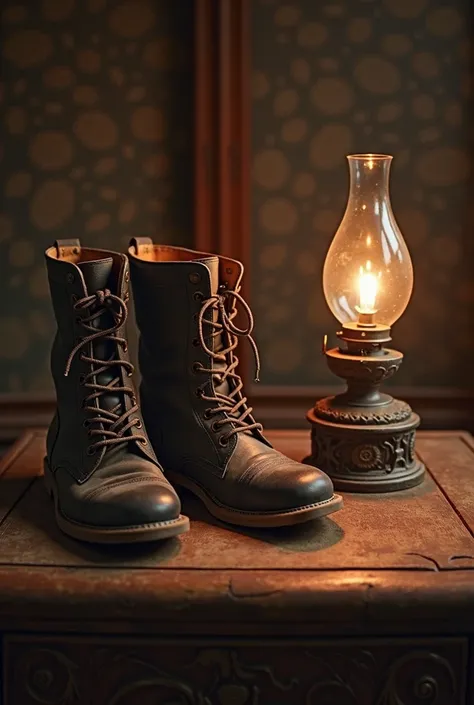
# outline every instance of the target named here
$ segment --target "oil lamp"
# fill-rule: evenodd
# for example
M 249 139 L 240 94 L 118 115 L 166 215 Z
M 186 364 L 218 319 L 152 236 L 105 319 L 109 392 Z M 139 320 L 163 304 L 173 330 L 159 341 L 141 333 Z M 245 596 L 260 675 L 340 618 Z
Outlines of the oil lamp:
M 402 363 L 403 355 L 398 351 L 385 347 L 391 340 L 391 327 L 407 308 L 413 286 L 413 269 L 408 249 L 393 214 L 389 194 L 390 155 L 357 154 L 348 156 L 350 175 L 350 191 L 345 214 L 328 251 L 323 270 L 323 289 L 328 306 L 341 325 L 339 347 L 327 349 L 325 336 L 323 350 L 330 370 L 347 382 L 344 393 L 318 401 L 306 416 L 312 425 L 311 440 L 311 454 L 305 462 L 318 466 L 331 476 L 337 489 L 364 492 L 383 492 L 403 489 L 421 483 L 425 469 L 414 453 L 415 430 L 421 421 L 406 403 L 380 391 L 381 383 L 394 375 Z

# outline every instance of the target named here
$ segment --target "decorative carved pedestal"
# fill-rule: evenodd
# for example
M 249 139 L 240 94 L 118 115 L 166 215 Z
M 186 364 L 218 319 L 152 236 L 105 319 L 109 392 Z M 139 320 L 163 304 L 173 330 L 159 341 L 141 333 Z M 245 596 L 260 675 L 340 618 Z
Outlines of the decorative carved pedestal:
M 311 454 L 305 459 L 306 463 L 319 467 L 331 477 L 337 490 L 376 492 L 394 491 L 414 486 L 423 481 L 424 467 L 414 454 L 415 430 L 419 426 L 420 419 L 405 402 L 395 399 L 379 390 L 381 383 L 396 373 L 404 358 L 400 352 L 383 348 L 373 355 L 351 354 L 336 348 L 325 352 L 330 370 L 347 381 L 347 390 L 343 394 L 318 401 L 307 416 L 312 426 L 311 439 Z

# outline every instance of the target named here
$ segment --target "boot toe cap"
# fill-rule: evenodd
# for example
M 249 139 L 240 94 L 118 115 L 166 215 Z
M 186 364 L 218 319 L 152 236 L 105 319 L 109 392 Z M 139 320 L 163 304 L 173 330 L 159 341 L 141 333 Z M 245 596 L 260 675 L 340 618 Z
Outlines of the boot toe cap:
M 277 473 L 268 479 L 267 488 L 263 488 L 268 498 L 268 510 L 284 510 L 313 505 L 330 500 L 334 492 L 333 484 L 330 478 L 319 469 L 286 459 L 287 463 L 282 463 Z
M 162 523 L 175 520 L 179 517 L 181 509 L 179 498 L 171 486 L 156 484 L 149 485 L 145 484 L 129 490 L 123 498 L 119 493 L 116 499 L 113 495 L 107 502 L 116 512 L 122 522 L 130 525 Z
M 320 470 L 314 467 L 304 465 L 300 463 L 296 463 L 296 467 L 289 472 L 287 480 L 288 484 L 287 489 L 288 494 L 300 503 L 311 504 L 329 500 L 333 495 L 334 491 L 333 484 L 330 478 Z
M 232 496 L 228 498 L 234 507 L 237 500 L 241 510 L 256 511 L 275 512 L 296 509 L 321 503 L 330 500 L 333 496 L 334 490 L 332 481 L 326 474 L 317 468 L 292 460 L 272 449 L 255 457 L 243 473 L 234 472 L 232 486 L 228 485 L 228 489 Z
M 145 482 L 135 483 L 125 482 L 110 486 L 90 499 L 82 507 L 80 522 L 102 528 L 126 528 L 165 523 L 176 520 L 180 516 L 181 508 L 180 500 L 171 486 L 155 482 Z

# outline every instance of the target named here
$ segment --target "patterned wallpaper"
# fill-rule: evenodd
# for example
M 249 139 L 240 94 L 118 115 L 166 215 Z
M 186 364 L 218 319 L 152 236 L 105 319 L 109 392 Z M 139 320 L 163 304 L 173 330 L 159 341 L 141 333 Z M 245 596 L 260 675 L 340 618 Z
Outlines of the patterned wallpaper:
M 50 389 L 49 356 L 53 325 L 42 251 L 58 237 L 78 237 L 89 246 L 122 249 L 132 234 L 159 235 L 160 240 L 185 244 L 191 243 L 192 211 L 192 0 L 170 3 L 164 0 L 38 0 L 34 2 L 6 0 L 2 3 L 2 126 L 0 234 L 0 335 L 0 392 L 44 391 Z
M 474 217 L 472 65 L 472 23 L 469 0 L 328 0 L 324 2 L 253 0 L 253 164 L 252 169 L 253 305 L 264 366 L 263 381 L 267 384 L 330 384 L 336 381 L 320 356 L 322 334 L 330 333 L 334 344 L 338 324 L 327 308 L 322 294 L 321 275 L 324 257 L 341 218 L 347 198 L 348 176 L 345 154 L 357 152 L 387 152 L 394 155 L 391 188 L 393 209 L 413 257 L 416 289 L 406 313 L 394 327 L 394 343 L 407 357 L 394 382 L 399 385 L 458 386 L 474 385 L 473 347 L 474 341 Z

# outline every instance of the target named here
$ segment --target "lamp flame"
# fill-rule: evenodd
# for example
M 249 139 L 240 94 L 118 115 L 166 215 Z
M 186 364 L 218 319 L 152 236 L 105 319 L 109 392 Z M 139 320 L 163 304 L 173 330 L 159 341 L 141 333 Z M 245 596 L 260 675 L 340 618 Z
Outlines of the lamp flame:
M 359 313 L 370 314 L 376 312 L 376 301 L 378 286 L 377 276 L 371 271 L 372 266 L 370 261 L 367 261 L 365 267 L 360 266 L 359 279 L 359 304 L 358 309 Z

